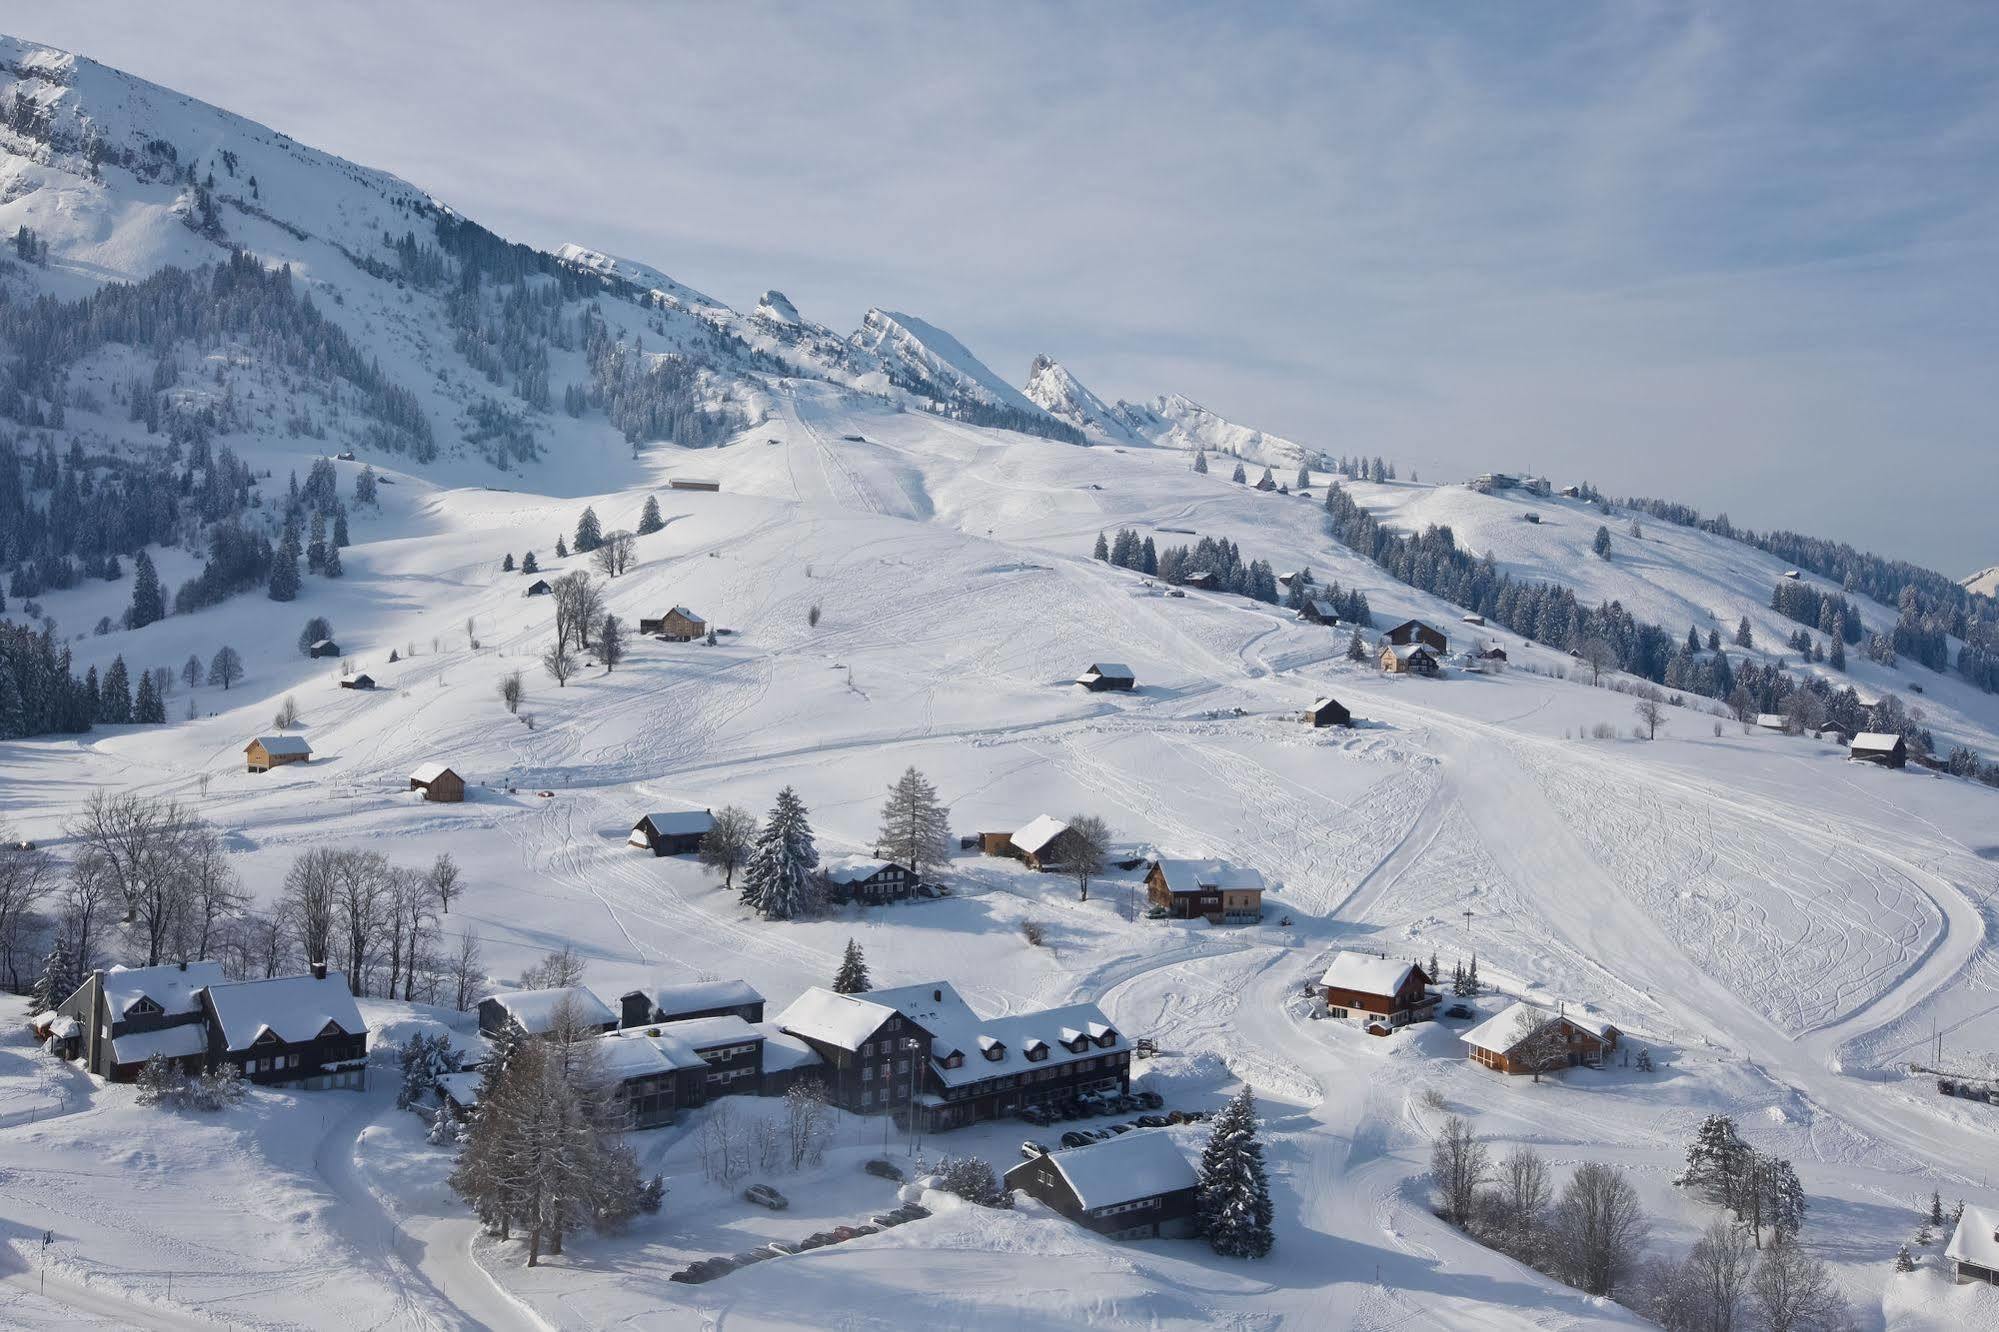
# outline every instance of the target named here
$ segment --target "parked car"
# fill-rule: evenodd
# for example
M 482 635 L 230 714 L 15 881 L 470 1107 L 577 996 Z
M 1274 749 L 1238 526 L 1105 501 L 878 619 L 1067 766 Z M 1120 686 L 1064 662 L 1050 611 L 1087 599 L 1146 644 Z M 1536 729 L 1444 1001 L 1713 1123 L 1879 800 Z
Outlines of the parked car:
M 1446 1018 L 1462 1020 L 1469 1019 L 1475 1016 L 1475 1011 L 1468 1005 L 1461 1003 L 1457 1003 L 1448 1007 L 1443 1013 Z
M 1132 1123 L 1124 1122 L 1111 1124 L 1107 1130 L 1110 1134 L 1119 1135 L 1129 1132 L 1135 1127 Z
M 1018 1117 L 1025 1121 L 1038 1126 L 1046 1126 L 1053 1121 L 1053 1117 L 1046 1107 L 1039 1106 L 1028 1106 L 1022 1108 L 1018 1113 Z
M 800 1242 L 800 1250 L 811 1250 L 828 1246 L 837 1242 L 837 1238 L 831 1231 L 821 1231 L 808 1236 Z
M 1048 1149 L 1041 1143 L 1031 1140 L 1021 1142 L 1019 1150 L 1021 1157 L 1025 1160 L 1031 1160 L 1048 1153 Z
M 745 1189 L 742 1196 L 746 1201 L 773 1210 L 783 1210 L 788 1207 L 788 1200 L 775 1189 L 765 1184 L 753 1184 Z
M 1117 1113 L 1124 1114 L 1134 1113 L 1142 1107 L 1142 1103 L 1134 1096 L 1127 1093 L 1122 1093 L 1113 1098 L 1113 1104 Z
M 907 1203 L 900 1210 L 908 1214 L 911 1220 L 923 1219 L 933 1215 L 929 1209 L 917 1203 Z
M 883 1229 L 892 1228 L 903 1223 L 906 1219 L 893 1212 L 871 1215 L 870 1222 Z
M 853 1228 L 856 1238 L 880 1233 L 882 1227 L 876 1224 L 865 1224 Z
M 864 1167 L 867 1173 L 877 1177 L 894 1181 L 899 1183 L 905 1181 L 905 1175 L 901 1168 L 892 1162 L 882 1158 L 868 1160 Z
M 793 1243 L 785 1241 L 772 1241 L 764 1247 L 774 1256 L 792 1255 L 799 1252 L 799 1246 Z
M 1163 1107 L 1163 1097 L 1157 1092 L 1149 1090 L 1142 1090 L 1134 1093 L 1143 1109 L 1157 1110 Z
M 1138 1117 L 1135 1122 L 1139 1127 L 1150 1128 L 1163 1128 L 1174 1122 L 1166 1116 L 1159 1114 L 1146 1114 Z
M 1060 1140 L 1061 1147 L 1072 1149 L 1086 1145 L 1095 1140 L 1089 1130 L 1070 1130 L 1063 1134 Z

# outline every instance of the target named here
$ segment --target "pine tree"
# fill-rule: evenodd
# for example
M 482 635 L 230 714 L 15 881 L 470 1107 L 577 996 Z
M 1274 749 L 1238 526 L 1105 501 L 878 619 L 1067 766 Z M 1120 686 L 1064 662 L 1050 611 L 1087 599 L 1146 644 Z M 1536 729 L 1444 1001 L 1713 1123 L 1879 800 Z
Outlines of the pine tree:
M 357 504 L 373 504 L 377 503 L 376 476 L 371 464 L 366 464 L 354 480 L 354 499 Z
M 300 575 L 298 566 L 299 548 L 296 530 L 288 524 L 281 544 L 273 555 L 268 591 L 269 599 L 286 603 L 296 598 L 300 587 Z
M 867 993 L 872 987 L 861 948 L 851 937 L 847 942 L 841 965 L 832 984 L 833 992 L 847 995 Z
M 49 1011 L 73 994 L 82 981 L 76 955 L 76 946 L 68 919 L 64 917 L 58 920 L 45 961 L 30 990 L 29 1005 L 31 1015 Z
M 1367 652 L 1358 623 L 1356 623 L 1349 640 L 1345 654 L 1347 661 L 1360 662 L 1367 660 Z
M 108 724 L 126 724 L 132 721 L 132 698 L 127 667 L 119 654 L 104 675 L 100 694 L 99 717 Z
M 756 840 L 746 871 L 740 900 L 768 920 L 792 919 L 816 905 L 816 871 L 819 861 L 805 805 L 789 785 L 781 790 Z
M 1597 556 L 1606 560 L 1610 558 L 1612 546 L 1611 538 L 1606 526 L 1600 524 L 1592 541 L 1592 549 Z
M 345 548 L 351 545 L 346 509 L 343 506 L 335 511 L 333 526 L 332 544 L 336 548 Z
M 664 524 L 656 496 L 648 495 L 636 530 L 638 535 L 645 535 L 662 530 Z
M 1941 1226 L 1945 1220 L 1939 1191 L 1933 1190 L 1928 1216 L 1932 1225 Z
M 520 565 L 520 571 L 525 574 L 531 574 L 539 572 L 535 554 L 531 549 L 525 555 Z
M 1917 1266 L 1916 1262 L 1910 1252 L 1908 1246 L 1905 1244 L 1899 1247 L 1894 1264 L 1895 1271 L 1904 1273 L 1916 1271 Z
M 163 619 L 165 615 L 164 596 L 154 564 L 149 555 L 142 549 L 135 558 L 134 566 L 135 578 L 131 602 L 126 616 L 128 627 L 135 629 L 142 628 Z
M 1740 619 L 1733 641 L 1736 646 L 1747 648 L 1753 648 L 1753 636 L 1750 621 L 1746 615 Z
M 587 506 L 579 517 L 576 527 L 573 548 L 579 554 L 586 554 L 596 549 L 602 542 L 601 526 L 593 507 Z
M 1234 483 L 1241 484 L 1246 483 L 1246 472 L 1242 462 L 1238 461 L 1235 466 L 1231 478 Z
M 1153 538 L 1149 535 L 1143 539 L 1140 549 L 1140 571 L 1147 575 L 1157 575 L 1159 570 L 1157 550 Z
M 322 563 L 322 573 L 329 578 L 337 578 L 343 576 L 344 568 L 338 545 L 329 545 L 325 550 Z
M 1093 558 L 1099 561 L 1110 562 L 1110 552 L 1105 533 L 1100 531 L 1093 552 Z
M 1225 1257 L 1260 1258 L 1268 1254 L 1274 1242 L 1272 1226 L 1274 1215 L 1261 1147 L 1257 1137 L 1253 1093 L 1245 1085 L 1216 1118 L 1198 1171 L 1197 1212 L 1201 1229 L 1215 1252 Z
M 512 553 L 508 552 L 503 559 L 502 572 L 514 572 L 516 567 L 514 557 Z
M 1206 475 L 1209 470 L 1205 451 L 1197 448 L 1192 468 L 1193 472 Z
M 879 853 L 907 867 L 921 882 L 926 871 L 943 862 L 948 857 L 948 809 L 939 803 L 935 788 L 914 765 L 909 767 L 891 787 L 883 809 L 878 839 Z
M 160 724 L 165 722 L 164 706 L 155 677 L 151 671 L 142 672 L 134 703 L 134 721 L 143 724 Z
M 1295 489 L 1301 491 L 1308 489 L 1312 483 L 1309 465 L 1301 464 L 1296 478 Z
M 555 554 L 557 558 L 566 558 L 569 553 L 563 537 L 559 534 L 557 540 L 555 550 Z
M 1742 1202 L 1752 1156 L 1751 1148 L 1741 1139 L 1731 1116 L 1710 1113 L 1703 1121 L 1686 1153 L 1686 1167 L 1674 1182 L 1733 1210 Z

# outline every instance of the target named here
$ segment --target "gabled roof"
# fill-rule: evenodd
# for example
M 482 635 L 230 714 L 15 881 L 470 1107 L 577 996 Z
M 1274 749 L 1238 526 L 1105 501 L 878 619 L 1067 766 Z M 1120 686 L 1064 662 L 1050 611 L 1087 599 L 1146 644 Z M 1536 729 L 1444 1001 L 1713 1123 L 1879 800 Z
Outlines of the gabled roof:
M 142 996 L 151 999 L 168 1015 L 191 1013 L 200 1010 L 200 1001 L 196 992 L 203 988 L 223 984 L 226 978 L 219 964 L 203 961 L 187 963 L 185 970 L 178 963 L 135 968 L 113 966 L 104 973 L 103 990 L 108 1010 L 116 1021 Z
M 1197 1187 L 1198 1181 L 1194 1166 L 1166 1130 L 1154 1129 L 1130 1132 L 1093 1145 L 1050 1153 L 1047 1160 L 1060 1174 L 1085 1209 L 1098 1209 Z
M 1135 679 L 1135 674 L 1129 666 L 1114 662 L 1102 662 L 1091 664 L 1079 679 L 1101 678 L 1112 679 Z
M 1761 728 L 1783 730 L 1786 726 L 1786 720 L 1783 715 L 1770 713 L 1759 713 L 1756 718 L 1756 725 Z
M 966 1008 L 961 1018 L 939 1014 L 928 1018 L 912 1014 L 912 1018 L 933 1035 L 931 1074 L 947 1086 L 960 1086 L 1040 1068 L 1057 1067 L 1083 1059 L 1092 1059 L 1130 1050 L 1130 1044 L 1095 1004 L 1085 1003 L 995 1018 L 979 1018 Z M 1062 1044 L 1066 1032 L 1070 1041 L 1078 1031 L 1093 1038 L 1079 1053 Z M 966 1054 L 963 1064 L 956 1068 L 942 1067 L 937 1060 L 954 1049 Z M 1040 1044 L 1048 1050 L 1045 1059 L 1029 1060 L 1025 1053 Z M 1004 1056 L 996 1060 L 985 1056 L 996 1045 L 1005 1046 Z M 1112 1038 L 1109 1045 L 1099 1046 L 1093 1042 L 1104 1035 Z
M 1556 1017 L 1554 1013 L 1522 1001 L 1516 1001 L 1460 1036 L 1463 1042 L 1495 1054 L 1505 1054 L 1517 1046 L 1524 1037 L 1526 1030 L 1521 1021 L 1522 1017 L 1531 1017 L 1537 1024 Z
M 1418 656 L 1427 656 L 1435 660 L 1437 653 L 1433 646 L 1421 641 L 1402 644 L 1386 643 L 1387 649 L 1400 660 L 1408 660 Z
M 704 835 L 712 829 L 714 820 L 711 811 L 704 809 L 648 813 L 638 823 L 649 823 L 658 835 L 668 836 Z
M 1312 612 L 1322 618 L 1336 619 L 1338 614 L 1338 607 L 1332 600 L 1321 598 L 1311 598 L 1307 600 L 1307 605 Z
M 1401 990 L 1417 967 L 1414 962 L 1392 960 L 1362 953 L 1343 951 L 1335 956 L 1322 978 L 1323 985 L 1371 995 L 1392 996 Z
M 1310 710 L 1315 713 L 1331 708 L 1346 711 L 1345 707 L 1332 697 L 1328 696 L 1316 699 L 1311 705 Z
M 436 760 L 420 765 L 410 773 L 410 780 L 427 784 L 433 782 L 446 773 L 454 771 L 447 765 Z
M 1266 886 L 1261 872 L 1251 867 L 1237 866 L 1223 860 L 1183 859 L 1162 859 L 1154 861 L 1171 893 L 1194 893 L 1204 890 L 1263 890 Z
M 349 1035 L 365 1034 L 367 1030 L 344 973 L 331 973 L 323 979 L 308 974 L 279 977 L 210 986 L 208 996 L 222 1030 L 226 1048 L 232 1051 L 246 1050 L 266 1028 L 282 1042 L 293 1043 L 312 1040 L 332 1022 Z
M 660 1031 L 677 1039 L 696 1051 L 760 1040 L 764 1038 L 758 1027 L 733 1014 L 709 1016 L 657 1025 Z
M 681 1070 L 690 1070 L 705 1066 L 705 1062 L 698 1053 L 677 1039 L 664 1034 L 653 1036 L 648 1028 L 631 1028 L 605 1033 L 597 1048 L 600 1067 L 606 1079 L 620 1082 Z
M 1991 1271 L 1999 1271 L 1999 1208 L 1966 1205 L 1945 1251 L 1945 1256 L 1955 1261 L 1961 1260 Z
M 1009 839 L 1015 848 L 1025 854 L 1035 854 L 1044 849 L 1057 837 L 1069 830 L 1066 823 L 1048 815 L 1041 815 L 1013 833 Z
M 662 619 L 670 617 L 677 614 L 688 620 L 706 624 L 705 618 L 696 612 L 684 606 L 675 605 L 666 612 Z
M 589 989 L 580 985 L 547 989 L 507 991 L 487 996 L 498 1004 L 528 1035 L 543 1035 L 552 1029 L 557 1009 L 566 998 L 574 1001 L 577 1018 L 589 1025 L 616 1025 L 616 1015 Z
M 933 981 L 870 991 L 867 998 L 877 1003 L 893 1008 L 935 1034 L 943 1024 L 974 1022 L 978 1020 L 970 1007 L 948 981 Z
M 1902 736 L 1890 733 L 1863 732 L 1854 736 L 1850 747 L 1857 751 L 1882 752 L 1892 752 L 1896 746 L 1903 743 Z
M 284 735 L 282 736 L 261 736 L 249 743 L 262 746 L 268 755 L 274 756 L 287 755 L 310 755 L 311 751 L 309 744 L 303 737 Z M 246 751 L 251 746 L 245 745 Z
M 364 681 L 373 684 L 373 677 L 365 672 L 356 672 L 341 676 L 341 683 L 352 684 Z
M 784 1032 L 774 1023 L 755 1024 L 755 1029 L 764 1039 L 762 1068 L 765 1075 L 823 1064 L 821 1056 L 801 1040 Z
M 152 1031 L 116 1036 L 112 1042 L 112 1063 L 119 1065 L 142 1064 L 156 1054 L 172 1059 L 189 1057 L 205 1053 L 207 1046 L 206 1029 L 199 1023 L 184 1023 Z
M 314 649 L 325 647 L 337 647 L 337 644 L 332 639 L 324 639 L 316 640 L 309 646 Z
M 764 997 L 745 981 L 737 979 L 690 982 L 674 985 L 663 985 L 632 992 L 646 999 L 661 1016 L 660 1021 L 669 1023 L 679 1015 L 704 1012 L 715 1009 L 764 1003 Z
M 844 885 L 869 880 L 888 868 L 901 868 L 907 873 L 907 868 L 894 861 L 864 856 L 839 857 L 822 866 L 822 873 L 829 882 Z
M 821 1042 L 845 1050 L 855 1050 L 896 1013 L 896 1009 L 861 996 L 842 995 L 816 985 L 804 992 L 775 1019 L 779 1027 L 800 1037 Z

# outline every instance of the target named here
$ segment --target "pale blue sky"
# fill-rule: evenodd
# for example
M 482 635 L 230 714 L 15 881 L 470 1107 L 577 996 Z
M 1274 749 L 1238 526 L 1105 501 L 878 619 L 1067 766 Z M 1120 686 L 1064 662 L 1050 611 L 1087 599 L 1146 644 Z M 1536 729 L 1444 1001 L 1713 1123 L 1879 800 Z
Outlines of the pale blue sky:
M 1234 418 L 1343 452 L 1382 452 L 1435 477 L 1517 465 L 1729 511 L 1738 522 L 1830 534 L 1960 573 L 1999 560 L 1994 404 L 1999 402 L 1999 8 L 1989 4 L 1532 4 L 928 6 L 106 4 L 0 4 L 0 28 L 88 54 L 411 180 L 499 231 L 542 246 L 571 240 L 641 259 L 740 307 L 778 286 L 810 316 L 847 330 L 871 304 L 908 310 L 952 331 L 1012 381 L 1046 351 L 1107 398 L 1181 391 Z

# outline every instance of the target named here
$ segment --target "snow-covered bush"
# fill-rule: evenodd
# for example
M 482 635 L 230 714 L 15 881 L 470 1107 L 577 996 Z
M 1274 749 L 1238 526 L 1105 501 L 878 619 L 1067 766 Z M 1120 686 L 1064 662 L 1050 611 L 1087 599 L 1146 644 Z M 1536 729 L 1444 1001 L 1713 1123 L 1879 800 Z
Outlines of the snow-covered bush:
M 451 1044 L 449 1036 L 442 1032 L 432 1035 L 417 1030 L 398 1049 L 398 1058 L 403 1080 L 397 1098 L 398 1109 L 420 1109 L 431 1099 L 441 1075 L 460 1071 L 463 1057 Z
M 947 1157 L 940 1165 L 938 1174 L 939 1188 L 980 1206 L 1002 1209 L 1013 1207 L 1012 1194 L 1004 1188 L 990 1164 L 981 1158 L 969 1157 Z

